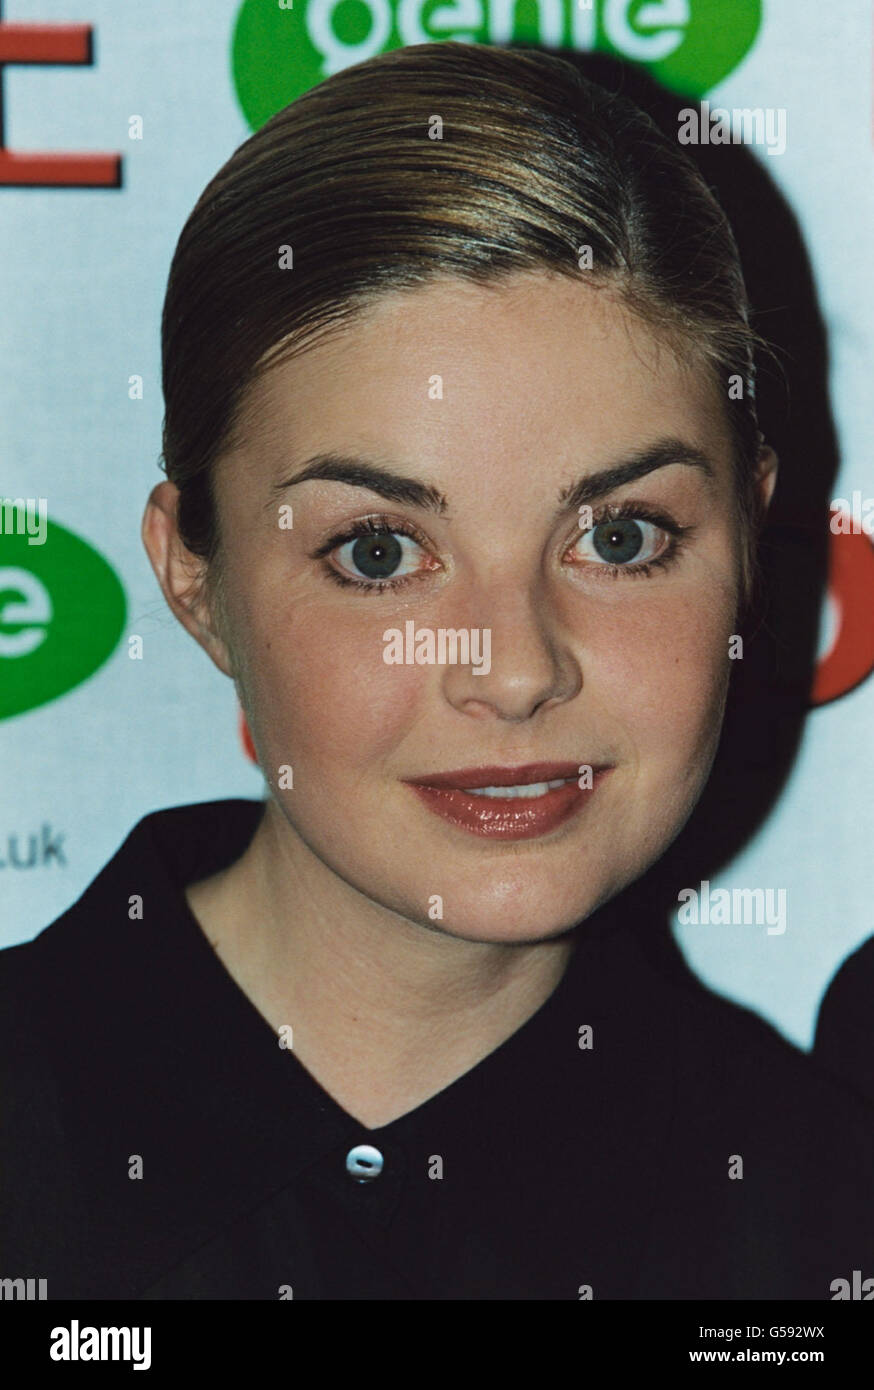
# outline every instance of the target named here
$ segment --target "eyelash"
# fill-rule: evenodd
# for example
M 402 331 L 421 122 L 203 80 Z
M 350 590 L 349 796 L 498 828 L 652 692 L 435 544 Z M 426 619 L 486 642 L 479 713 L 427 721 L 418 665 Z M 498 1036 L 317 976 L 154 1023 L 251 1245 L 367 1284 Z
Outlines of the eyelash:
M 406 536 L 427 549 L 426 538 L 409 523 L 395 520 L 379 514 L 354 521 L 342 534 L 335 535 L 314 551 L 310 558 L 321 559 L 340 546 L 362 536 L 388 533 Z M 378 580 L 361 580 L 341 574 L 328 563 L 322 566 L 326 575 L 341 587 L 352 588 L 368 593 L 381 593 L 387 590 L 398 590 L 421 576 L 414 574 L 402 576 L 396 579 Z
M 592 527 L 580 532 L 574 543 L 583 535 L 607 522 L 623 519 L 644 520 L 658 527 L 670 536 L 670 543 L 662 554 L 650 560 L 636 564 L 617 565 L 608 563 L 585 566 L 596 571 L 604 578 L 646 578 L 656 569 L 665 569 L 674 562 L 695 528 L 679 526 L 672 518 L 645 505 L 631 501 L 607 506 L 594 513 Z M 356 520 L 342 533 L 333 536 L 314 551 L 309 558 L 322 560 L 338 547 L 362 536 L 388 533 L 407 536 L 427 550 L 426 538 L 408 522 L 394 520 L 381 514 Z M 364 580 L 341 574 L 328 563 L 322 569 L 330 579 L 341 587 L 354 589 L 369 594 L 399 589 L 420 578 L 418 573 L 385 580 Z
M 607 563 L 587 566 L 605 579 L 634 578 L 646 578 L 655 570 L 668 568 L 676 560 L 684 546 L 694 533 L 695 528 L 691 526 L 681 526 L 670 517 L 644 504 L 629 501 L 621 503 L 608 505 L 593 513 L 592 527 L 580 532 L 581 536 L 607 522 L 625 519 L 643 520 L 656 526 L 670 536 L 669 544 L 661 554 L 649 560 L 635 564 L 618 565 Z

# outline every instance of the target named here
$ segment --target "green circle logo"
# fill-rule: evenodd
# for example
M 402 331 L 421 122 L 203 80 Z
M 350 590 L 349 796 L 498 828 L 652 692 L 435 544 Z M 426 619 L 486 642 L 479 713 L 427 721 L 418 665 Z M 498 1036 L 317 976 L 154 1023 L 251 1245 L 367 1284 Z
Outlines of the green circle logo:
M 38 519 L 35 499 L 0 499 L 0 673 L 0 720 L 46 704 L 86 680 L 110 657 L 122 634 L 126 613 L 126 600 L 120 581 L 109 564 L 84 541 L 67 529 L 46 519 L 44 507 Z
M 554 49 L 606 52 L 645 67 L 661 85 L 693 100 L 703 96 L 738 66 L 756 40 L 762 17 L 762 0 L 673 0 L 516 0 L 393 0 L 245 0 L 238 13 L 232 41 L 232 73 L 239 102 L 249 126 L 254 131 L 298 95 L 346 67 L 386 51 L 419 43 L 450 39 L 481 44 L 531 43 Z

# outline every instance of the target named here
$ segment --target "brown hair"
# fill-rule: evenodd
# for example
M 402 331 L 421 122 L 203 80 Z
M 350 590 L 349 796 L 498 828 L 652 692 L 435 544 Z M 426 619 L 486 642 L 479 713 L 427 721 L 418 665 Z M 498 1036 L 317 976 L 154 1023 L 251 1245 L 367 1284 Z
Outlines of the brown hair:
M 582 274 L 615 288 L 628 306 L 688 354 L 709 363 L 723 396 L 733 440 L 738 512 L 744 538 L 743 593 L 749 595 L 758 518 L 752 478 L 760 440 L 754 393 L 754 350 L 760 341 L 752 329 L 736 243 L 725 215 L 688 155 L 631 102 L 585 79 L 572 63 L 550 54 L 446 41 L 393 50 L 341 71 L 292 101 L 242 144 L 204 189 L 183 229 L 173 257 L 162 318 L 164 419 L 162 460 L 167 475 L 180 489 L 179 526 L 187 547 L 211 566 L 220 546 L 211 481 L 214 465 L 241 426 L 246 390 L 260 372 L 302 351 L 323 334 L 346 323 L 382 290 L 414 287 L 446 274 L 489 285 L 517 271 L 543 270 L 576 279 Z M 279 269 L 281 247 L 292 249 L 293 270 Z M 728 377 L 741 377 L 742 397 L 730 399 Z M 580 247 L 591 247 L 592 269 L 580 269 Z

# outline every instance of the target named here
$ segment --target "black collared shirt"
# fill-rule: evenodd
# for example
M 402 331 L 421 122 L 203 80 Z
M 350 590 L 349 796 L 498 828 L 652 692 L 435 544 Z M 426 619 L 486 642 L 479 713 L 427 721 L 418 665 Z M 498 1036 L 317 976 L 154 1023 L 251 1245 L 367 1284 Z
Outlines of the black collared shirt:
M 34 941 L 0 952 L 0 1277 L 48 1278 L 48 1297 L 150 1299 L 565 1299 L 831 1298 L 831 1281 L 874 1272 L 874 1108 L 844 1093 L 758 1017 L 662 971 L 641 947 L 639 931 L 591 918 L 577 929 L 578 945 L 555 992 L 525 1024 L 481 1062 L 411 1113 L 369 1131 L 340 1107 L 281 1041 L 224 968 L 187 907 L 183 888 L 234 861 L 251 841 L 263 803 L 231 800 L 171 809 L 145 817 L 75 905 Z M 378 1152 L 356 1169 L 355 1151 L 364 1144 Z

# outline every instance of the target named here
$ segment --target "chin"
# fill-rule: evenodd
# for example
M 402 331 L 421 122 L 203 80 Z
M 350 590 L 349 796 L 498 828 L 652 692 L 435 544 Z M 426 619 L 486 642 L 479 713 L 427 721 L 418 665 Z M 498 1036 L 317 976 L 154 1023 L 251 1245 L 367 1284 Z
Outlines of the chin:
M 510 927 L 504 922 L 489 922 L 485 920 L 468 920 L 456 922 L 428 923 L 429 927 L 437 927 L 446 936 L 474 943 L 501 945 L 534 945 L 563 937 L 576 926 L 581 919 L 577 918 L 569 922 L 544 919 L 537 923 L 526 922 Z
M 541 888 L 535 880 L 513 894 L 494 891 L 484 895 L 481 886 L 464 891 L 457 884 L 450 900 L 447 895 L 442 904 L 442 918 L 423 915 L 417 898 L 417 909 L 408 910 L 405 915 L 429 929 L 457 939 L 492 944 L 534 944 L 562 936 L 594 913 L 621 889 L 604 887 L 581 893 L 579 879 L 568 884 L 566 893 L 556 893 L 554 880 Z

